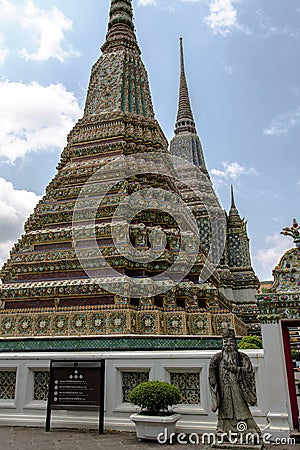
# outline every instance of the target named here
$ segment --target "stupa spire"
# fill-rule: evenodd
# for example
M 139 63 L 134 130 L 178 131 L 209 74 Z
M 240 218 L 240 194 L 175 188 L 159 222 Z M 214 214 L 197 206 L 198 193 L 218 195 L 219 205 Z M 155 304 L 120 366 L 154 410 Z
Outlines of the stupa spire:
M 119 50 L 129 49 L 140 54 L 141 53 L 137 42 L 133 20 L 133 15 L 132 0 L 111 0 L 111 3 L 109 16 L 108 31 L 106 37 L 106 41 L 101 49 L 103 53 L 108 53 Z
M 180 85 L 179 92 L 178 111 L 176 123 L 175 128 L 175 134 L 187 133 L 188 132 L 196 134 L 196 129 L 190 102 L 187 82 L 185 73 L 184 60 L 183 44 L 182 37 L 180 37 Z
M 231 209 L 236 209 L 234 194 L 234 189 L 232 184 L 231 186 Z
M 239 213 L 237 209 L 235 204 L 234 191 L 233 185 L 231 185 L 231 207 L 229 213 L 229 218 L 238 218 L 240 219 Z

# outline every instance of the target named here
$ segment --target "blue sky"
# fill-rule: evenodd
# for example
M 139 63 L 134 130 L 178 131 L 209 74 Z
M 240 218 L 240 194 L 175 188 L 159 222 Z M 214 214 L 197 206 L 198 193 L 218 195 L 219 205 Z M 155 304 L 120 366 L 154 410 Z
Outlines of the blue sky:
M 279 234 L 282 228 L 291 224 L 294 216 L 300 220 L 299 201 L 300 190 L 299 155 L 300 127 L 300 0 L 133 0 L 135 24 L 144 62 L 147 67 L 156 115 L 168 139 L 172 138 L 177 108 L 179 35 L 184 39 L 186 68 L 193 112 L 204 151 L 207 165 L 224 208 L 228 210 L 230 201 L 230 184 L 234 185 L 237 206 L 241 215 L 247 219 L 254 268 L 261 279 L 271 279 L 271 271 L 284 251 L 292 246 L 292 240 Z M 0 262 L 4 262 L 11 247 L 21 234 L 24 222 L 53 176 L 68 133 L 82 112 L 91 67 L 98 57 L 105 38 L 110 0 L 0 0 L 0 254 Z

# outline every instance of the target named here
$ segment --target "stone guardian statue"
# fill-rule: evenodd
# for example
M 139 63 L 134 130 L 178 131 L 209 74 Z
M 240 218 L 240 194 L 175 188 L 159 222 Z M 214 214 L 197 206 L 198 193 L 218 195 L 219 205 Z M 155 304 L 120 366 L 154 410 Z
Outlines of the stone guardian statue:
M 250 359 L 246 354 L 238 351 L 234 330 L 229 328 L 224 330 L 222 335 L 223 341 L 222 351 L 213 356 L 210 362 L 209 369 L 209 383 L 211 394 L 213 412 L 218 411 L 217 431 L 216 436 L 220 443 L 229 443 L 233 449 L 235 444 L 253 444 L 261 446 L 262 435 L 260 430 L 253 418 L 248 405 L 253 406 L 257 403 L 254 372 Z M 252 445 L 247 445 L 248 449 Z

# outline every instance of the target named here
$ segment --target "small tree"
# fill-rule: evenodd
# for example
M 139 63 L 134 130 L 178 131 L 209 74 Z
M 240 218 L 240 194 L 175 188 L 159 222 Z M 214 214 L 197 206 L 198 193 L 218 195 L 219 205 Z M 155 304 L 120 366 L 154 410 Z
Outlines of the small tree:
M 130 402 L 135 405 L 141 407 L 141 413 L 149 415 L 166 415 L 168 412 L 168 408 L 177 404 L 180 403 L 182 396 L 179 389 L 170 383 L 154 380 L 141 383 L 131 390 L 129 397 Z
M 259 337 L 254 335 L 249 335 L 251 336 L 244 336 L 240 342 L 239 341 L 238 348 L 241 349 L 261 349 L 263 348 L 262 341 Z

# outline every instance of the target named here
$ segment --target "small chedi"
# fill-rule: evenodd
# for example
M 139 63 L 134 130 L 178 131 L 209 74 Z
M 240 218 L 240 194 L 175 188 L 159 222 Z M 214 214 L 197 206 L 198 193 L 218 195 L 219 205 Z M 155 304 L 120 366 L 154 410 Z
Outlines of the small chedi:
M 244 353 L 238 351 L 234 330 L 226 328 L 223 332 L 223 344 L 222 351 L 213 356 L 210 362 L 209 371 L 209 383 L 212 401 L 212 409 L 214 412 L 218 411 L 217 434 L 216 447 L 234 448 L 237 445 L 246 445 L 247 450 L 252 445 L 262 446 L 262 436 L 259 428 L 253 418 L 249 406 L 254 406 L 257 400 L 256 393 L 254 371 L 249 357 Z
M 239 215 L 232 195 L 232 206 L 228 217 L 222 209 L 214 192 L 205 164 L 201 144 L 197 134 L 190 106 L 183 61 L 183 50 L 181 41 L 181 74 L 178 115 L 174 137 L 169 150 L 167 141 L 154 114 L 147 72 L 142 61 L 133 23 L 132 0 L 111 0 L 107 35 L 101 55 L 92 69 L 83 116 L 69 133 L 66 147 L 62 152 L 56 175 L 46 188 L 46 192 L 25 224 L 25 232 L 11 250 L 9 259 L 1 271 L 2 285 L 0 289 L 0 337 L 9 338 L 80 337 L 106 335 L 220 335 L 223 327 L 233 327 L 238 335 L 245 335 L 254 323 L 253 331 L 257 331 L 255 292 L 259 283 L 251 265 L 246 223 Z M 207 213 L 208 206 L 214 218 L 224 216 L 225 227 L 220 226 L 218 233 L 225 235 L 224 250 L 218 266 L 208 276 L 205 283 L 201 283 L 200 276 L 206 263 L 211 241 L 212 230 Z M 200 239 L 196 246 L 189 231 L 181 233 L 177 222 L 172 215 L 176 211 L 179 218 L 186 217 L 184 205 L 192 211 L 199 229 Z M 184 166 L 173 168 L 169 158 L 180 156 L 201 172 L 200 188 L 203 202 L 198 202 L 191 187 L 196 180 L 192 170 L 185 171 Z M 192 246 L 193 265 L 184 275 L 179 260 L 183 247 L 185 252 Z M 127 204 L 132 214 L 124 229 L 124 215 Z M 168 195 L 174 199 L 172 212 L 165 204 Z M 157 293 L 154 288 L 156 278 L 165 286 Z M 146 197 L 150 206 L 146 208 L 139 207 Z M 148 255 L 152 250 L 157 257 L 149 261 Z M 147 161 L 146 154 L 152 155 L 152 161 Z M 166 193 L 164 198 L 159 197 L 162 190 Z M 134 290 L 130 290 L 132 279 Z
M 274 281 L 272 285 L 261 294 L 256 295 L 258 305 L 260 312 L 259 318 L 262 323 L 275 323 L 282 319 L 299 319 L 300 297 L 300 227 L 295 218 L 292 225 L 284 228 L 281 234 L 292 237 L 296 246 L 286 251 L 273 271 Z

